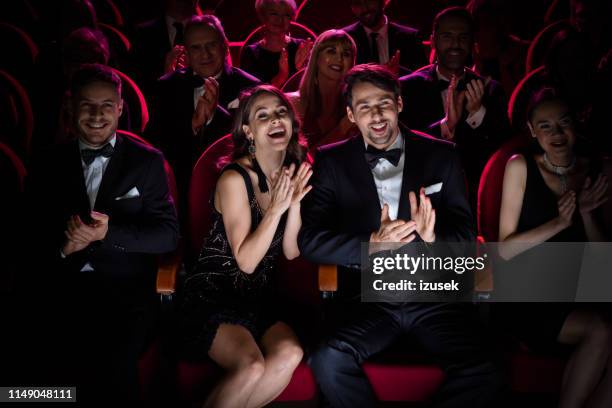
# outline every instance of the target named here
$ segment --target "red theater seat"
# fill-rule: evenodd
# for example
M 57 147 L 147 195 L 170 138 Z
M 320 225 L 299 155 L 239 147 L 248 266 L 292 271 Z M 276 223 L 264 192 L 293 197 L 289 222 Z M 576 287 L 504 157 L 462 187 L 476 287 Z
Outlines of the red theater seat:
M 548 25 L 538 32 L 538 33 L 531 42 L 527 54 L 525 72 L 529 73 L 544 63 L 544 58 L 555 35 L 564 29 L 570 26 L 569 20 L 559 20 Z
M 12 150 L 24 160 L 29 156 L 34 123 L 34 119 L 30 100 L 26 91 L 20 82 L 7 72 L 0 70 L 0 140 L 10 146 Z
M 127 126 L 129 131 L 142 133 L 143 132 L 149 119 L 149 114 L 147 104 L 144 96 L 137 84 L 126 74 L 114 68 L 112 70 L 120 76 L 122 83 L 122 95 L 124 102 L 128 106 L 129 120 L 127 124 L 120 121 L 120 125 Z

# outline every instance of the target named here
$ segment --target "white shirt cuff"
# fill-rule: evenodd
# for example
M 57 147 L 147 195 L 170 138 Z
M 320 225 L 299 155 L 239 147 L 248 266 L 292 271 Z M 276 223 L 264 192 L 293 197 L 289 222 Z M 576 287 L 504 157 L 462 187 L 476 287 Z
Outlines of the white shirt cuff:
M 484 119 L 486 113 L 486 109 L 484 105 L 481 105 L 478 111 L 474 112 L 476 113 L 471 114 L 467 117 L 466 121 L 471 128 L 474 129 L 478 128 L 482 123 Z

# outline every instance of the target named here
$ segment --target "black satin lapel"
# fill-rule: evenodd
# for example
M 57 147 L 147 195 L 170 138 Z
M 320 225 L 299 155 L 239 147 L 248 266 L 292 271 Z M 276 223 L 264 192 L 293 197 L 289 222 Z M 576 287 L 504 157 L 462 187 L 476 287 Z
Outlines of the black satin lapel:
M 410 220 L 411 218 L 410 214 L 411 210 L 409 200 L 409 192 L 412 191 L 418 195 L 418 191 L 423 183 L 423 178 L 421 160 L 418 153 L 412 147 L 412 143 L 410 143 L 411 132 L 407 129 L 401 129 L 405 142 L 405 154 L 403 174 L 402 184 L 398 209 L 398 218 L 405 220 Z
M 114 151 L 104 172 L 94 206 L 96 210 L 105 213 L 110 199 L 111 201 L 113 197 L 108 195 L 112 193 L 113 186 L 117 184 L 116 181 L 124 172 L 122 170 L 124 166 L 125 162 L 123 151 L 125 147 L 121 135 L 116 135 L 116 142 L 114 147 Z
M 89 214 L 91 210 L 85 182 L 83 167 L 79 146 L 76 140 L 71 147 L 71 150 L 69 156 L 69 168 L 68 173 L 71 180 L 71 188 L 75 195 L 78 204 L 79 214 L 83 220 L 89 220 L 90 216 Z
M 376 225 L 379 225 L 381 210 L 377 191 L 372 172 L 365 158 L 365 144 L 362 136 L 357 136 L 351 141 L 353 153 L 347 160 L 353 160 L 353 167 L 355 171 L 355 176 L 352 182 L 360 184 L 357 187 L 362 198 L 365 202 L 367 210 L 367 216 L 370 221 Z

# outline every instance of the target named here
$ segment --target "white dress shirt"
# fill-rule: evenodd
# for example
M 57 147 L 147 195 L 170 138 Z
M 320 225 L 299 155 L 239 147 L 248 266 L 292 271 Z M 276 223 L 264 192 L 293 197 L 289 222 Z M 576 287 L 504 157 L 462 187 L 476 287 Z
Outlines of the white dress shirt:
M 100 186 L 103 175 L 108 165 L 110 158 L 99 156 L 93 160 L 89 166 L 81 159 L 82 168 L 83 168 L 86 191 L 89 199 L 91 209 L 94 208 L 95 203 Z M 79 139 L 79 147 L 80 151 L 84 149 L 98 149 L 91 146 Z M 89 272 L 94 270 L 90 263 L 88 262 L 81 268 L 81 272 Z M 109 142 L 114 148 L 116 141 L 116 135 L 113 135 Z M 66 256 L 60 251 L 62 258 Z
M 81 159 L 81 163 L 83 169 L 86 189 L 90 204 L 90 208 L 93 210 L 97 196 L 102 178 L 110 159 L 102 156 L 97 156 L 89 166 Z M 84 149 L 98 149 L 91 146 L 79 139 L 79 147 L 80 151 Z M 116 141 L 116 135 L 113 135 L 109 142 L 114 148 Z
M 395 166 L 387 160 L 383 158 L 379 160 L 377 164 L 372 170 L 374 180 L 381 208 L 386 203 L 389 207 L 389 217 L 393 220 L 397 219 L 402 185 L 404 164 L 405 160 L 404 139 L 400 132 L 395 142 L 385 150 L 400 148 L 402 152 L 397 166 Z
M 388 33 L 388 20 L 387 15 L 383 16 L 385 21 L 383 25 L 379 30 L 375 31 L 368 28 L 364 26 L 365 31 L 368 39 L 368 42 L 371 43 L 371 33 L 377 33 L 378 35 L 376 39 L 379 59 L 379 64 L 386 64 L 390 58 L 389 54 Z

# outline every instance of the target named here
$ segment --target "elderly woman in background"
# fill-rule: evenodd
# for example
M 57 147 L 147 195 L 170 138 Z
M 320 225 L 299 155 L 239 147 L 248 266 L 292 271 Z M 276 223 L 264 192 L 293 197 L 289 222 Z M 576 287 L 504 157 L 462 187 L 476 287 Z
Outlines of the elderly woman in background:
M 290 35 L 290 23 L 294 19 L 296 11 L 296 4 L 294 0 L 256 0 L 255 7 L 258 16 L 263 26 L 263 38 L 254 44 L 245 47 L 242 53 L 240 67 L 263 81 L 271 84 L 280 88 L 289 77 L 306 65 L 312 46 L 312 41 L 293 38 Z
M 322 33 L 315 42 L 309 62 L 301 81 L 299 91 L 288 94 L 302 120 L 302 129 L 311 150 L 319 146 L 335 142 L 349 137 L 357 129 L 348 119 L 346 115 L 346 109 L 342 95 L 342 78 L 347 71 L 354 66 L 356 55 L 356 45 L 352 38 L 345 32 L 341 30 L 329 30 Z

